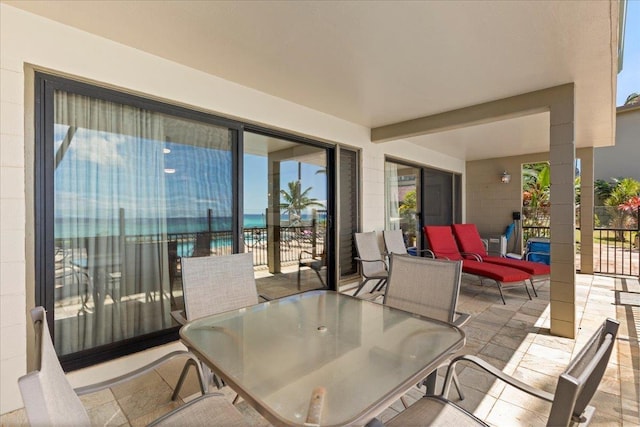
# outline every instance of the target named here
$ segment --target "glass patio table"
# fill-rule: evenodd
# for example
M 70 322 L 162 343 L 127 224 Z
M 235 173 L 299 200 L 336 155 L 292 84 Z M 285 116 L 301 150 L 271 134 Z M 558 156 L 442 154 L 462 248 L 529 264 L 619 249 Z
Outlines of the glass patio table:
M 235 391 L 274 425 L 295 426 L 305 425 L 313 392 L 321 390 L 322 401 L 319 425 L 364 425 L 432 372 L 451 353 L 463 347 L 465 340 L 464 333 L 455 326 L 332 291 L 312 291 L 196 320 L 180 329 L 181 341 L 226 382 Z

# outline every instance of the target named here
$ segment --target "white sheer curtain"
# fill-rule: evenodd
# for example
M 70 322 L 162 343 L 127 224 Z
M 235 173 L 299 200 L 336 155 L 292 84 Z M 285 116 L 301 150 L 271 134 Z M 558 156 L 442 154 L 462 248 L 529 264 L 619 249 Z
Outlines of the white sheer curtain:
M 62 355 L 170 327 L 170 310 L 167 253 L 167 233 L 165 197 L 165 174 L 163 117 L 159 114 L 133 107 L 56 90 L 54 112 L 54 151 L 55 157 L 54 206 L 56 254 L 55 334 L 56 348 Z
M 386 209 L 385 222 L 385 228 L 389 230 L 396 230 L 401 228 L 399 206 L 400 208 L 399 192 L 398 165 L 391 162 L 385 162 L 385 205 Z

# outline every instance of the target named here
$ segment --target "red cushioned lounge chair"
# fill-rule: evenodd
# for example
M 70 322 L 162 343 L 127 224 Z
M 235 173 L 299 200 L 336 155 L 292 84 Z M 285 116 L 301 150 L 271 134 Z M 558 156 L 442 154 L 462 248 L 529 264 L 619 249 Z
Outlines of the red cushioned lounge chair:
M 481 261 L 479 257 L 472 254 L 464 254 L 460 252 L 457 245 L 450 226 L 424 226 L 423 230 L 431 250 L 437 258 L 463 261 L 462 271 L 465 273 L 478 276 L 482 278 L 487 278 L 495 281 L 498 287 L 503 304 L 506 304 L 503 294 L 502 288 L 508 286 L 523 284 L 530 299 L 531 297 L 526 282 L 530 280 L 532 276 L 524 271 L 513 268 Z M 464 257 L 469 256 L 476 259 L 469 259 Z
M 522 270 L 531 275 L 531 284 L 535 295 L 537 296 L 536 288 L 533 286 L 534 280 L 539 281 L 548 279 L 550 274 L 550 266 L 542 263 L 496 256 L 489 256 L 480 236 L 475 224 L 454 224 L 452 227 L 453 233 L 460 249 L 466 253 L 471 253 L 479 256 L 482 261 Z

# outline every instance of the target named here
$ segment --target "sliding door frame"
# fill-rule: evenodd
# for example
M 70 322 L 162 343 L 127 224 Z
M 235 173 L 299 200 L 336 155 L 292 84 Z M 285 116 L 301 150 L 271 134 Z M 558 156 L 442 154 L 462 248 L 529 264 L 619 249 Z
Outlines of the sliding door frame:
M 243 185 L 243 134 L 245 130 L 323 148 L 327 156 L 327 235 L 329 249 L 334 245 L 335 185 L 335 146 L 271 129 L 241 122 L 124 92 L 47 73 L 35 72 L 35 97 L 34 126 L 35 133 L 34 166 L 34 240 L 35 304 L 45 306 L 51 335 L 55 335 L 54 307 L 55 303 L 54 226 L 54 121 L 54 91 L 59 90 L 143 109 L 184 119 L 226 128 L 231 132 L 232 158 L 232 215 L 233 253 L 240 252 L 242 239 Z M 64 369 L 68 371 L 89 366 L 156 346 L 178 340 L 178 326 L 168 328 L 61 356 L 60 360 Z M 336 289 L 335 266 L 335 254 L 328 250 L 328 284 L 332 289 Z

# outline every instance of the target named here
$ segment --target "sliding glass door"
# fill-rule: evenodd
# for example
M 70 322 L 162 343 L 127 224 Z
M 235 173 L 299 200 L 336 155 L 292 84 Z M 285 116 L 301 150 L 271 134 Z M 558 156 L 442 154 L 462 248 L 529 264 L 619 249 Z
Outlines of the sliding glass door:
M 257 282 L 260 294 L 274 298 L 306 290 L 328 287 L 332 278 L 328 276 L 329 254 L 328 175 L 327 171 L 328 149 L 274 136 L 248 131 L 244 133 L 244 165 L 243 230 L 244 250 L 253 253 Z
M 388 160 L 385 163 L 385 183 L 386 229 L 402 229 L 406 244 L 410 253 L 414 247 L 425 248 L 421 230 L 424 225 L 447 225 L 457 222 L 461 222 L 461 175 L 450 172 L 443 171 L 418 165 L 414 165 Z
M 239 130 L 214 121 L 186 117 L 150 103 L 148 109 L 135 99 L 123 100 L 120 94 L 56 78 L 42 78 L 39 95 L 42 102 L 41 120 L 43 136 L 38 145 L 40 167 L 36 170 L 41 197 L 35 199 L 38 215 L 37 246 L 40 256 L 37 271 L 40 284 L 37 303 L 45 305 L 50 315 L 56 349 L 67 367 L 83 366 L 89 360 L 143 337 L 159 337 L 176 326 L 170 315 L 171 311 L 183 308 L 180 274 L 180 259 L 191 256 L 210 256 L 231 253 L 239 246 L 232 219 L 237 206 L 234 196 L 237 186 L 233 165 Z

